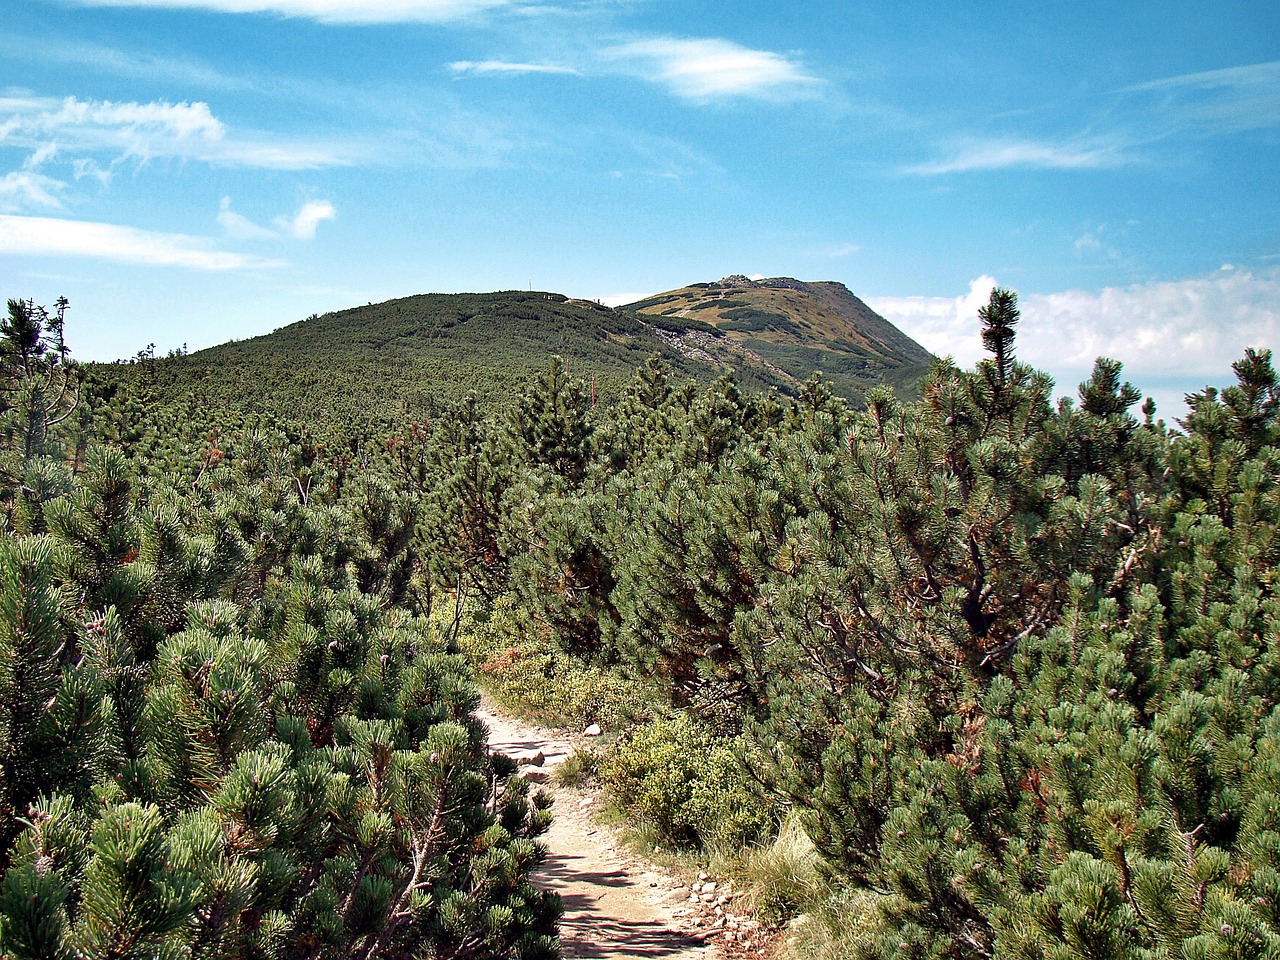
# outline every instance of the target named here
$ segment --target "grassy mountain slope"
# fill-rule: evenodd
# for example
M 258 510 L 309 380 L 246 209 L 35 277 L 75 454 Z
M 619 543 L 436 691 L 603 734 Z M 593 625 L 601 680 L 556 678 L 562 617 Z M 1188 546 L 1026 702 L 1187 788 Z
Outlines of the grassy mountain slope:
M 697 283 L 650 297 L 623 308 L 671 322 L 695 320 L 711 325 L 721 335 L 717 344 L 719 356 L 738 355 L 743 361 L 772 368 L 775 374 L 802 382 L 815 370 L 822 372 L 837 392 L 856 401 L 868 387 L 884 382 L 904 393 L 912 392 L 930 359 L 930 353 L 877 314 L 839 282 L 803 282 L 786 277 L 755 281 L 735 274 L 716 283 Z
M 639 313 L 543 292 L 513 291 L 487 294 L 419 295 L 315 316 L 252 339 L 230 342 L 182 357 L 150 361 L 145 374 L 161 396 L 186 396 L 197 409 L 273 414 L 303 425 L 391 426 L 428 416 L 442 404 L 470 395 L 490 409 L 518 394 L 556 355 L 565 359 L 574 375 L 595 381 L 598 399 L 608 403 L 651 355 L 659 355 L 671 366 L 675 378 L 707 382 L 732 369 L 745 389 L 792 391 L 817 369 L 826 374 L 837 391 L 856 401 L 868 385 L 886 381 L 909 393 L 924 351 L 870 311 L 855 323 L 844 300 L 860 302 L 836 283 L 789 291 L 769 315 L 756 290 L 732 294 L 747 307 L 719 312 L 700 303 L 696 311 Z M 701 302 L 726 298 L 710 285 L 698 289 Z

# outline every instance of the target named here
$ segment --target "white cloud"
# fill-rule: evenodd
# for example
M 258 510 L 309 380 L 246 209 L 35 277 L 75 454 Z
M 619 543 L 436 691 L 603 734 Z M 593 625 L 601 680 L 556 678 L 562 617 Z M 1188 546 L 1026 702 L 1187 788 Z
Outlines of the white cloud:
M 1025 140 L 993 140 L 972 142 L 961 145 L 948 159 L 908 167 L 906 172 L 921 175 L 936 175 L 961 172 L 1018 168 L 1075 170 L 1122 166 L 1131 161 L 1116 144 L 1098 143 L 1058 144 Z
M 1240 66 L 1197 72 L 1159 79 L 1126 87 L 1119 91 L 1123 93 L 1183 88 L 1218 89 L 1223 88 L 1244 89 L 1258 87 L 1274 87 L 1280 84 L 1280 60 L 1264 63 Z
M 283 236 L 289 236 L 298 239 L 313 239 L 320 222 L 334 218 L 336 214 L 334 206 L 328 201 L 308 201 L 291 217 L 280 216 L 273 219 L 275 229 L 262 226 L 231 209 L 231 197 L 222 197 L 217 221 L 229 238 L 243 240 L 256 240 L 277 239 Z
M 103 167 L 91 158 L 77 158 L 71 164 L 76 181 L 86 178 L 92 178 L 104 185 L 109 184 L 113 176 L 113 167 Z
M 843 259 L 854 255 L 862 249 L 861 245 L 857 243 L 848 242 L 832 244 L 826 247 L 820 251 L 820 255 L 833 259 Z
M 864 299 L 871 308 L 899 327 L 936 355 L 953 357 L 963 366 L 970 366 L 983 356 L 976 311 L 987 303 L 991 290 L 997 285 L 995 279 L 985 275 L 972 281 L 967 294 L 955 297 L 910 296 L 904 297 L 869 297 Z
M 284 141 L 253 136 L 232 136 L 206 103 L 83 101 L 71 96 L 65 99 L 0 97 L 0 143 L 42 151 L 55 144 L 59 153 L 84 154 L 109 153 L 118 161 L 129 159 L 145 162 L 158 158 L 192 159 L 222 166 L 287 170 L 310 169 L 347 163 L 352 159 L 342 151 L 324 145 Z
M 594 299 L 606 306 L 615 307 L 637 302 L 651 296 L 652 292 L 620 292 L 588 299 Z
M 73 0 L 84 6 L 102 6 L 189 9 L 197 9 L 234 14 L 263 14 L 310 19 L 328 23 L 364 24 L 406 22 L 437 22 L 467 18 L 483 11 L 508 5 L 509 0 Z
M 1026 344 L 1038 362 L 1056 362 L 1081 368 L 1091 365 L 1095 355 L 1107 355 L 1123 361 L 1129 370 L 1164 375 L 1191 375 L 1217 380 L 1230 377 L 1230 364 L 1241 357 L 1246 347 L 1280 347 L 1280 282 L 1241 271 L 1223 271 L 1201 278 L 1106 288 L 1097 294 L 1077 290 L 1025 298 L 1024 310 L 1031 332 Z
M 206 141 L 220 140 L 226 133 L 223 124 L 214 117 L 207 103 L 197 103 L 82 101 L 72 96 L 61 101 L 27 98 L 0 98 L 0 112 L 9 115 L 0 126 L 0 139 L 19 140 L 25 136 L 42 136 L 55 135 L 69 130 L 92 131 L 99 137 L 110 135 L 113 139 L 128 138 L 202 139 Z
M 1126 230 L 1123 226 L 1117 231 L 1110 231 L 1106 222 L 1091 227 L 1073 241 L 1072 247 L 1076 255 L 1083 259 L 1096 260 L 1103 258 L 1116 262 L 1123 257 L 1116 240 L 1122 243 Z
M 67 183 L 29 170 L 11 172 L 0 178 L 0 212 L 13 212 L 34 207 L 53 209 L 62 209 L 62 204 L 56 194 L 66 188 Z
M 40 146 L 24 163 L 24 169 L 29 170 L 34 170 L 45 164 L 54 158 L 58 152 L 58 147 L 56 143 L 50 143 Z
M 540 74 L 580 75 L 580 71 L 571 67 L 553 64 L 525 63 L 510 62 L 495 60 L 483 61 L 458 61 L 450 64 L 450 69 L 455 73 L 490 74 L 507 75 Z
M 1099 237 L 1100 229 L 1097 231 L 1088 231 L 1076 239 L 1073 244 L 1074 248 L 1079 254 L 1090 250 L 1096 250 L 1100 249 L 1102 245 Z
M 604 59 L 622 64 L 627 70 L 653 82 L 663 84 L 679 97 L 702 102 L 737 97 L 785 101 L 815 95 L 820 82 L 805 73 L 797 63 L 778 53 L 747 48 L 723 39 L 650 38 L 610 47 L 602 52 Z
M 1232 383 L 1231 365 L 1248 347 L 1280 349 L 1280 279 L 1234 269 L 1217 271 L 1204 277 L 1105 288 L 1097 292 L 1078 290 L 1020 296 L 1021 321 L 1018 327 L 1016 347 L 1018 358 L 1055 376 L 1062 392 L 1071 393 L 1100 355 L 1123 362 L 1126 376 L 1141 387 L 1144 381 L 1179 385 L 1175 394 L 1206 384 Z M 995 280 L 987 275 L 972 282 L 968 294 L 956 297 L 867 297 L 868 304 L 937 355 L 951 355 L 964 367 L 983 358 L 977 309 L 986 303 Z
M 231 209 L 231 198 L 225 195 L 221 201 L 219 212 L 216 219 L 219 225 L 223 227 L 225 233 L 230 239 L 245 240 L 274 239 L 277 235 L 275 231 L 259 225 Z
M 283 261 L 216 249 L 207 239 L 188 235 L 157 232 L 104 223 L 37 217 L 0 215 L 0 253 L 22 256 L 54 256 L 81 257 L 152 266 L 171 266 L 210 271 L 271 268 L 285 265 Z
M 223 143 L 220 148 L 194 157 L 216 166 L 292 171 L 297 170 L 311 170 L 335 166 L 346 166 L 356 162 L 356 150 L 349 144 L 340 147 L 319 143 L 294 142 L 278 143 L 248 139 Z
M 292 219 L 276 218 L 276 224 L 296 239 L 314 239 L 319 222 L 334 218 L 336 211 L 329 201 L 309 201 L 303 205 Z

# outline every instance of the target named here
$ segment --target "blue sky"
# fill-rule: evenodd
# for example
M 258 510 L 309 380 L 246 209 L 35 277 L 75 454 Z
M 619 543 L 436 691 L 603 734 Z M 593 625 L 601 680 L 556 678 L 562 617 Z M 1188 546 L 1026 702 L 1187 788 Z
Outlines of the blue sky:
M 420 292 L 529 288 L 618 302 L 727 273 L 840 280 L 932 350 L 969 362 L 980 354 L 974 314 L 993 282 L 1019 290 L 1024 308 L 1019 355 L 1051 371 L 1069 391 L 1099 354 L 1114 356 L 1167 410 L 1183 390 L 1230 380 L 1230 363 L 1248 346 L 1280 346 L 1280 20 L 1273 3 L 789 3 L 652 0 L 0 0 L 0 281 L 7 297 L 71 298 L 69 338 L 80 359 L 126 357 L 154 341 L 161 351 L 256 335 L 314 313 Z

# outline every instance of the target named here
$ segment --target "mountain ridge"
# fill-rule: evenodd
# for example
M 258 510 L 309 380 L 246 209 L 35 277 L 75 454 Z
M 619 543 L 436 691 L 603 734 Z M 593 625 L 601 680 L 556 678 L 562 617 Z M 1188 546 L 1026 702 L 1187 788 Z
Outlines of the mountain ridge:
M 781 277 L 763 283 L 734 277 L 647 298 L 638 311 L 543 291 L 415 295 L 318 314 L 255 337 L 225 343 L 163 362 L 166 389 L 185 392 L 217 408 L 268 411 L 302 422 L 340 421 L 390 424 L 423 416 L 466 396 L 488 408 L 508 402 L 545 371 L 551 357 L 562 357 L 573 375 L 592 381 L 594 394 L 604 403 L 618 396 L 650 357 L 657 355 L 669 366 L 673 379 L 707 383 L 731 371 L 745 391 L 793 394 L 816 372 L 822 373 L 833 391 L 856 404 L 870 387 L 886 384 L 903 396 L 913 396 L 930 355 L 836 282 L 809 283 Z

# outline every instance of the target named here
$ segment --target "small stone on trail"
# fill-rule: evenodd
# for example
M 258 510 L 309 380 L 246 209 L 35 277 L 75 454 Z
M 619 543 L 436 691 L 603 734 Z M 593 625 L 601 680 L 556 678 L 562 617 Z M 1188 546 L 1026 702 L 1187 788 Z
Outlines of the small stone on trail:
M 583 731 L 583 735 L 590 737 L 597 737 L 602 735 L 602 729 L 597 723 L 593 723 Z
M 549 781 L 550 777 L 550 773 L 544 769 L 533 767 L 528 767 L 523 770 L 522 775 L 525 780 L 532 783 L 545 783 Z
M 584 809 L 592 805 L 593 802 L 591 798 L 583 798 L 578 801 L 578 805 L 580 809 Z

